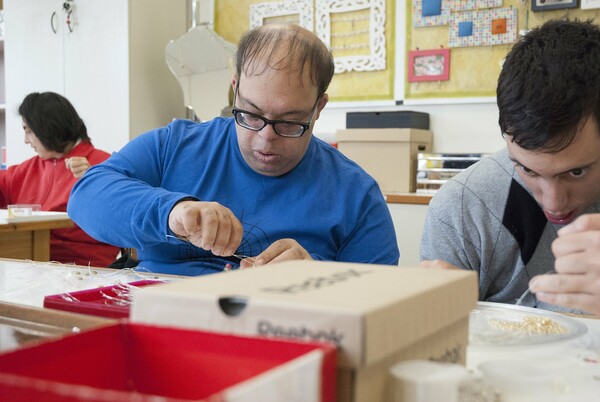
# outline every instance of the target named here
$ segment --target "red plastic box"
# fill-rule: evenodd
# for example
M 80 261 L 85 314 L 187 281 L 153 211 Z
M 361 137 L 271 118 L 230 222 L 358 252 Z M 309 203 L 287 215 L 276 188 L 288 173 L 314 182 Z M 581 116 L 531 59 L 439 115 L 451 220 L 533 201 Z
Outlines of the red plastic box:
M 0 355 L 0 399 L 5 402 L 37 401 L 196 401 L 225 402 L 250 401 L 271 402 L 289 400 L 310 402 L 314 401 L 335 402 L 335 349 L 330 345 L 225 335 L 215 333 L 133 324 L 124 321 L 118 324 L 89 331 L 6 353 Z
M 123 285 L 113 285 L 103 287 L 47 296 L 44 299 L 44 307 L 78 313 L 98 316 L 110 318 L 128 318 L 130 311 L 131 301 L 121 297 Z M 130 286 L 141 287 L 163 283 L 165 281 L 155 280 L 139 280 L 141 281 L 131 282 L 126 285 Z

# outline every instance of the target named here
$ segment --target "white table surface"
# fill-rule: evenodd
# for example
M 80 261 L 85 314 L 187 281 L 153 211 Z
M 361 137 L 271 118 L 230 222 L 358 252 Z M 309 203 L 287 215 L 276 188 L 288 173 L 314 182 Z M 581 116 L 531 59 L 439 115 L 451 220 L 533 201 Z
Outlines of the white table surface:
M 43 307 L 44 298 L 45 296 L 131 282 L 147 279 L 166 279 L 171 280 L 176 278 L 163 275 L 159 275 L 138 270 L 126 269 L 117 270 L 66 265 L 58 263 L 47 263 L 19 260 L 0 259 L 0 301 L 15 303 L 35 307 Z
M 510 360 L 514 366 L 516 371 L 522 365 L 528 365 L 532 367 L 524 376 L 521 372 L 518 378 L 514 378 L 515 382 L 527 383 L 530 370 L 533 384 L 535 370 L 543 369 L 548 359 L 566 359 L 575 364 L 574 372 L 579 380 L 575 384 L 558 377 L 551 387 L 544 386 L 526 396 L 512 395 L 502 395 L 501 402 L 572 402 L 600 401 L 600 319 L 576 317 L 569 317 L 586 325 L 588 331 L 578 338 L 560 343 L 539 347 L 507 349 L 488 353 L 474 352 L 467 347 L 467 368 L 480 377 L 479 365 L 486 362 L 502 361 Z M 62 264 L 0 259 L 0 300 L 29 306 L 42 307 L 45 296 L 146 279 L 177 279 L 145 272 L 140 272 L 129 269 L 115 270 L 69 266 Z
M 0 224 L 20 223 L 27 222 L 39 222 L 52 220 L 65 219 L 69 219 L 69 215 L 65 212 L 43 211 L 37 212 L 31 215 L 25 216 L 9 217 L 8 210 L 4 209 L 0 209 Z
M 500 402 L 575 402 L 600 401 L 600 319 L 567 316 L 567 318 L 584 324 L 588 331 L 574 339 L 547 345 L 509 348 L 492 348 L 486 351 L 480 349 L 475 351 L 467 347 L 467 368 L 478 377 L 483 377 L 489 383 L 493 383 L 502 397 Z M 486 378 L 480 369 L 482 364 L 494 365 L 503 364 L 509 369 L 502 372 L 502 384 L 498 378 Z

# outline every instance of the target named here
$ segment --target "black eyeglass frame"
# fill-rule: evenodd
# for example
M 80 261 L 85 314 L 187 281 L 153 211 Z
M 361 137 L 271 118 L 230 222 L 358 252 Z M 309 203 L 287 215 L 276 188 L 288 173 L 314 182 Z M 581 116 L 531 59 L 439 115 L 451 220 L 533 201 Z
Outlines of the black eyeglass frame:
M 261 130 L 268 125 L 272 126 L 276 134 L 282 137 L 289 138 L 299 138 L 303 136 L 305 132 L 309 129 L 312 121 L 316 113 L 319 99 L 321 97 L 318 97 L 314 105 L 312 113 L 308 121 L 306 122 L 283 120 L 270 120 L 260 115 L 235 107 L 239 85 L 239 79 L 238 79 L 234 93 L 233 102 L 232 113 L 237 124 L 246 129 L 257 132 Z M 297 125 L 302 127 L 302 131 L 297 134 L 291 135 L 278 133 L 276 125 L 279 124 L 290 124 Z M 242 119 L 238 118 L 239 112 L 261 120 L 263 124 L 260 128 L 252 127 L 244 124 Z

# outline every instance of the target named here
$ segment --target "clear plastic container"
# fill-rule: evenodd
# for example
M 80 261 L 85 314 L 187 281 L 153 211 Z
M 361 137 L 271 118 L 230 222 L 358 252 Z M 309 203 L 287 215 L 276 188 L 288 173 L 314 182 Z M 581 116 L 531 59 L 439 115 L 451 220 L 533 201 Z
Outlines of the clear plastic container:
M 411 360 L 397 363 L 389 369 L 393 382 L 393 386 L 394 402 L 437 402 L 441 401 L 450 402 L 459 402 L 459 384 L 467 377 L 467 371 L 465 367 L 457 364 L 443 363 L 424 360 Z
M 41 210 L 41 204 L 12 204 L 7 206 L 8 213 L 8 217 L 11 218 L 19 217 L 37 215 Z

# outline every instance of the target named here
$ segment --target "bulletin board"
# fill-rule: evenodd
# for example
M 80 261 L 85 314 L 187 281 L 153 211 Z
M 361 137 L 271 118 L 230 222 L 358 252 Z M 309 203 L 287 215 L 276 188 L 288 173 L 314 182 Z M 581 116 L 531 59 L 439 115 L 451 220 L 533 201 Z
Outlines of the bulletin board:
M 407 0 L 406 9 L 406 49 L 405 100 L 441 98 L 450 102 L 454 99 L 495 97 L 497 81 L 504 58 L 520 35 L 524 31 L 540 25 L 547 20 L 567 15 L 571 18 L 593 19 L 600 24 L 600 0 L 572 0 L 574 8 L 564 9 L 553 9 L 552 4 L 561 7 L 571 0 L 471 0 L 444 0 L 431 2 L 427 0 Z M 547 7 L 537 11 L 532 10 L 532 1 L 535 6 Z M 444 70 L 441 61 L 447 62 L 448 69 Z M 441 54 L 442 50 L 449 52 L 446 58 Z M 465 28 L 470 35 L 464 33 Z
M 330 47 L 336 62 L 336 71 L 328 92 L 331 101 L 351 101 L 394 100 L 394 82 L 396 71 L 395 56 L 395 0 L 285 0 L 281 1 L 247 0 L 215 0 L 214 31 L 231 43 L 237 44 L 244 32 L 255 26 L 269 23 L 282 22 L 296 23 L 316 33 Z

